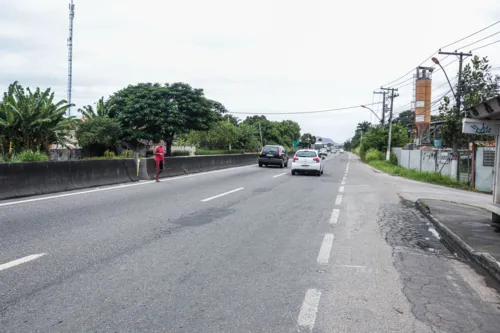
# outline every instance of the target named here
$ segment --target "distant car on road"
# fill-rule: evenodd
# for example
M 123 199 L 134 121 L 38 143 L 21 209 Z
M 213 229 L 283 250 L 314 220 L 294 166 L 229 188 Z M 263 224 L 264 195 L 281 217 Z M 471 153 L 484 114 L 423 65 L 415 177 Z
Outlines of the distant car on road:
M 272 165 L 276 165 L 282 168 L 288 166 L 288 162 L 289 158 L 287 153 L 284 147 L 276 145 L 266 145 L 262 150 L 259 157 L 258 163 L 259 167 Z
M 344 154 L 344 149 L 340 148 L 342 149 L 339 149 L 339 153 L 342 154 Z
M 298 150 L 293 158 L 291 166 L 291 174 L 294 175 L 297 173 L 313 173 L 320 177 L 323 173 L 324 165 L 323 159 L 319 155 L 317 150 L 307 149 L 301 149 L 303 150 Z

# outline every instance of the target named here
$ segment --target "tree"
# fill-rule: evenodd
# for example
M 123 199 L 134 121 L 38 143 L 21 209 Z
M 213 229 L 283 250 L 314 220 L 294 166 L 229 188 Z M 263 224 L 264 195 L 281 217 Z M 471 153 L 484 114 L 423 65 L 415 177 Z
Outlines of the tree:
M 371 123 L 365 121 L 361 123 L 358 123 L 357 127 L 357 131 L 359 131 L 364 134 L 365 133 L 370 129 L 371 125 Z
M 393 120 L 393 123 L 398 124 L 400 124 L 406 127 L 413 126 L 415 122 L 415 114 L 412 110 L 408 110 L 406 111 L 401 112 L 397 115 L 399 116 Z
M 487 58 L 481 58 L 475 56 L 471 59 L 471 63 L 466 65 L 463 70 L 462 77 L 461 95 L 463 96 L 462 108 L 457 112 L 456 108 L 448 96 L 444 97 L 439 107 L 440 116 L 443 120 L 443 127 L 442 131 L 444 140 L 452 145 L 454 151 L 465 144 L 467 136 L 462 133 L 462 119 L 470 116 L 467 109 L 499 94 L 500 80 L 500 76 L 491 74 L 491 67 Z M 456 93 L 458 90 L 458 83 L 454 88 Z
M 106 150 L 111 150 L 115 151 L 118 143 L 122 135 L 122 131 L 120 123 L 116 119 L 112 119 L 105 116 L 96 116 L 81 122 L 76 132 L 76 136 L 86 155 L 95 156 L 103 156 Z
M 309 133 L 305 133 L 300 137 L 300 141 L 301 145 L 310 147 L 310 146 L 314 145 L 316 141 L 316 137 Z
M 124 139 L 136 147 L 140 140 L 157 141 L 164 139 L 167 146 L 166 156 L 170 156 L 172 143 L 175 136 L 194 130 L 208 130 L 210 126 L 221 119 L 221 112 L 225 112 L 225 108 L 221 103 L 210 100 L 205 97 L 202 89 L 194 89 L 186 83 L 177 83 L 161 85 L 157 83 L 141 83 L 134 86 L 129 86 L 112 95 L 108 103 L 115 105 L 111 117 L 116 117 L 123 126 Z
M 362 157 L 366 151 L 373 148 L 383 152 L 386 151 L 388 139 L 388 126 L 378 126 L 376 127 L 372 127 L 364 134 L 363 138 L 363 142 L 361 146 L 361 151 Z M 391 147 L 400 147 L 405 145 L 409 141 L 407 133 L 407 128 L 399 124 L 392 124 Z
M 104 101 L 104 97 L 100 97 L 102 98 L 96 103 L 96 107 L 95 111 L 94 108 L 90 105 L 85 106 L 81 109 L 77 110 L 81 113 L 83 118 L 90 119 L 97 117 L 107 117 L 112 113 L 115 106 L 115 105 L 109 103 L 105 103 Z
M 65 117 L 67 109 L 72 105 L 63 100 L 56 102 L 54 94 L 49 88 L 43 91 L 37 87 L 33 93 L 29 88 L 25 89 L 17 82 L 13 82 L 8 88 L 7 92 L 4 93 L 3 99 L 0 105 L 0 132 L 7 143 L 12 142 L 15 151 L 24 150 L 33 150 L 38 146 L 47 153 L 51 144 L 55 143 L 66 144 L 68 140 L 70 130 L 74 128 L 74 117 Z

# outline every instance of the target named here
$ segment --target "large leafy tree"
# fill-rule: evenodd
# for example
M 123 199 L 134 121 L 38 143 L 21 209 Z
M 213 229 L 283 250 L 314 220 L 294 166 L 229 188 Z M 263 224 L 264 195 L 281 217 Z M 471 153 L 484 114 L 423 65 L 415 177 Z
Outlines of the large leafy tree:
M 400 124 L 406 127 L 413 126 L 415 122 L 415 114 L 412 110 L 408 110 L 406 111 L 400 112 L 397 117 L 393 120 L 393 123 Z
M 190 85 L 183 83 L 176 83 L 163 85 L 156 83 L 141 83 L 136 85 L 127 87 L 113 94 L 107 103 L 116 105 L 109 116 L 117 118 L 123 126 L 124 139 L 136 147 L 140 140 L 157 141 L 164 139 L 167 145 L 167 156 L 171 154 L 171 146 L 175 137 L 193 130 L 208 130 L 212 124 L 221 119 L 221 112 L 227 112 L 221 103 L 206 99 L 202 89 L 193 89 Z
M 462 75 L 462 84 L 460 90 L 463 97 L 463 101 L 461 109 L 457 112 L 454 102 L 447 96 L 444 97 L 439 107 L 440 117 L 443 121 L 443 137 L 446 143 L 451 144 L 455 151 L 465 144 L 467 136 L 462 133 L 462 119 L 470 116 L 466 110 L 471 107 L 478 104 L 499 94 L 500 80 L 500 76 L 492 74 L 491 67 L 487 58 L 481 58 L 474 56 L 469 64 L 464 67 Z M 458 84 L 454 88 L 456 93 L 459 89 Z
M 361 123 L 358 123 L 357 128 L 356 130 L 364 134 L 365 133 L 370 129 L 371 125 L 371 123 L 367 121 L 365 121 Z
M 106 150 L 116 150 L 119 141 L 122 135 L 122 130 L 119 122 L 115 119 L 103 116 L 104 117 L 95 117 L 81 121 L 76 132 L 76 136 L 86 155 L 95 156 L 103 156 Z
M 7 91 L 4 93 L 2 102 L 0 104 L 0 133 L 2 133 L 4 143 L 12 142 L 13 146 L 16 151 L 25 150 L 32 150 L 38 147 L 48 153 L 50 145 L 54 143 L 66 144 L 70 135 L 70 130 L 74 128 L 75 122 L 73 117 L 65 117 L 66 111 L 71 105 L 64 100 L 56 101 L 53 93 L 49 88 L 43 91 L 38 88 L 33 91 L 28 88 L 24 89 L 18 82 L 14 82 L 9 86 Z

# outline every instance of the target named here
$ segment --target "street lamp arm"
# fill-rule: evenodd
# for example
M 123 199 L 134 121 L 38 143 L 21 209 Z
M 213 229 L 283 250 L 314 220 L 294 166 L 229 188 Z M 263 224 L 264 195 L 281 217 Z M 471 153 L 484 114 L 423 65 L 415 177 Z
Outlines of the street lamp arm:
M 457 97 L 453 87 L 450 81 L 446 72 L 441 64 L 438 65 L 441 67 L 441 68 L 449 84 L 451 90 L 454 96 L 454 97 L 456 101 Z
M 367 107 L 363 105 L 361 105 L 361 107 L 369 110 L 381 121 L 381 119 L 372 109 Z

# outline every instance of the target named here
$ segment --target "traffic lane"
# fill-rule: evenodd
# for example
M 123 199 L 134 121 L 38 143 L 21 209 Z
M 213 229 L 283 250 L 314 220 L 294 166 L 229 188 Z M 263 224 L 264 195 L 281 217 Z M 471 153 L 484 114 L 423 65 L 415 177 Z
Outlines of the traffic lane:
M 296 329 L 296 321 L 305 291 L 320 274 L 316 265 L 317 247 L 327 227 L 333 204 L 335 189 L 332 183 L 339 182 L 343 175 L 343 168 L 335 167 L 338 161 L 332 161 L 330 170 L 321 177 L 280 177 L 281 181 L 263 191 L 258 191 L 234 201 L 211 201 L 207 206 L 211 213 L 211 219 L 200 219 L 207 211 L 171 222 L 180 227 L 169 233 L 162 233 L 149 242 L 81 269 L 73 275 L 46 286 L 8 305 L 2 314 L 1 325 L 9 332 L 121 331 L 218 332 L 224 331 L 241 332 L 289 332 Z
M 33 230 L 28 229 L 9 238 L 2 235 L 2 244 L 1 263 L 38 253 L 48 253 L 44 257 L 32 262 L 1 272 L 3 285 L 0 285 L 0 299 L 6 302 L 14 301 L 33 291 L 77 274 L 81 269 L 138 248 L 158 238 L 176 231 L 183 226 L 174 222 L 180 219 L 203 221 L 209 221 L 216 216 L 219 205 L 228 205 L 268 191 L 277 183 L 286 182 L 289 178 L 285 177 L 273 178 L 277 170 L 269 169 L 236 177 L 237 182 L 232 178 L 219 179 L 217 186 L 198 186 L 202 189 L 178 185 L 183 192 L 169 195 L 169 191 L 175 192 L 176 188 L 168 188 L 163 196 L 156 195 L 138 196 L 142 199 L 134 205 L 122 199 L 122 192 L 110 191 L 109 194 L 118 194 L 118 199 L 108 198 L 107 204 L 100 204 L 98 198 L 81 198 L 91 200 L 94 204 L 91 209 L 75 205 L 72 210 L 67 208 L 72 203 L 62 203 L 69 212 L 64 214 L 51 207 L 35 216 L 28 214 L 31 220 L 26 221 L 24 214 L 10 219 L 14 225 L 28 222 L 28 226 L 45 223 L 50 226 L 53 221 L 57 222 L 55 227 L 46 230 L 37 228 Z M 204 203 L 201 200 L 242 184 L 246 187 L 242 191 Z M 155 184 L 155 189 L 161 188 L 165 183 Z M 33 205 L 39 206 L 40 202 Z
M 239 173 L 232 177 L 219 178 L 215 182 L 210 180 L 211 175 L 207 175 L 208 179 L 195 187 L 188 186 L 191 178 L 180 179 L 172 186 L 167 182 L 155 184 L 143 195 L 135 195 L 133 204 L 125 195 L 122 189 L 110 191 L 104 203 L 100 199 L 86 194 L 77 198 L 82 205 L 75 204 L 75 197 L 68 197 L 63 199 L 74 202 L 57 202 L 57 205 L 43 207 L 41 202 L 5 207 L 14 211 L 5 218 L 16 232 L 8 234 L 2 233 L 2 251 L 0 255 L 0 264 L 36 253 L 48 253 L 36 262 L 30 263 L 1 272 L 4 284 L 0 286 L 0 299 L 7 301 L 18 298 L 36 288 L 49 284 L 54 280 L 70 276 L 81 268 L 130 250 L 154 239 L 163 233 L 169 233 L 179 227 L 171 222 L 185 216 L 199 215 L 204 219 L 211 219 L 211 213 L 207 210 L 202 217 L 199 213 L 209 207 L 200 200 L 244 185 L 246 192 L 252 193 L 255 187 L 264 188 L 282 180 L 272 178 L 276 170 L 256 171 Z M 243 191 L 219 200 L 235 200 L 242 195 L 249 195 Z M 54 201 L 44 201 L 50 203 L 56 204 Z
M 479 276 L 469 267 L 455 258 L 429 229 L 428 222 L 415 208 L 414 204 L 402 201 L 383 176 L 370 169 L 358 160 L 351 160 L 340 216 L 335 227 L 336 242 L 332 248 L 335 258 L 325 274 L 324 287 L 316 327 L 318 331 L 355 332 L 405 332 L 409 331 L 426 332 L 444 331 L 451 332 L 496 332 L 500 323 L 500 315 L 495 305 L 499 302 L 498 293 L 486 285 L 483 278 Z M 336 304 L 345 305 L 340 308 Z

